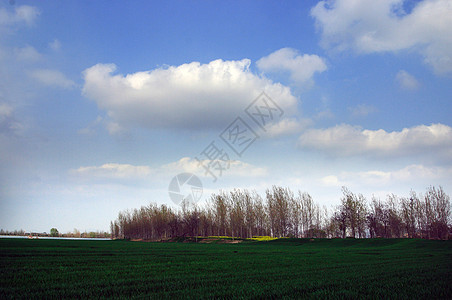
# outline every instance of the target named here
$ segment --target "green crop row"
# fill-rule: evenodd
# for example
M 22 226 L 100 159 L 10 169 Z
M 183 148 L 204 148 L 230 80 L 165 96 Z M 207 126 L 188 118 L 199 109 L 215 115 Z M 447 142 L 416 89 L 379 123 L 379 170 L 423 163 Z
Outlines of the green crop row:
M 172 243 L 159 243 L 116 241 L 25 240 L 11 239 L 0 239 L 0 298 L 112 298 L 182 298 L 189 299 L 212 298 L 395 298 L 407 299 L 422 298 L 452 299 L 452 242 L 402 239 L 367 240 L 286 239 L 234 244 Z

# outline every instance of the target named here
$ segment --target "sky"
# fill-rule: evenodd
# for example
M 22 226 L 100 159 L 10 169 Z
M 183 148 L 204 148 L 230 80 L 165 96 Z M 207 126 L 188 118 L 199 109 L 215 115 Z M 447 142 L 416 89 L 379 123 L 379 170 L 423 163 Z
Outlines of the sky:
M 61 232 L 107 230 L 120 211 L 154 203 L 178 209 L 178 202 L 169 195 L 170 182 L 181 173 L 191 174 L 202 183 L 202 196 L 196 199 L 201 206 L 214 193 L 235 188 L 255 190 L 263 196 L 272 185 L 288 187 L 295 192 L 308 192 L 318 204 L 331 209 L 340 202 L 342 185 L 367 197 L 384 199 L 390 193 L 407 198 L 411 190 L 421 193 L 428 187 L 441 185 L 448 194 L 452 194 L 452 0 L 405 1 L 401 0 L 263 1 L 40 1 L 0 0 L 0 229 L 48 232 L 54 226 Z M 179 194 L 191 193 L 186 183 Z

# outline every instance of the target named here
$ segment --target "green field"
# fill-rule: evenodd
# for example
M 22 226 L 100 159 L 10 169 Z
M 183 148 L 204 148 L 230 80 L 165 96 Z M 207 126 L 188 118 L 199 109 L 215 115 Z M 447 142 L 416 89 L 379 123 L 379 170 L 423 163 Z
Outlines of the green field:
M 244 242 L 239 244 L 205 243 L 155 243 L 120 241 L 29 240 L 24 239 L 0 239 L 0 298 L 101 298 L 105 297 L 130 298 L 240 298 L 396 298 L 452 299 L 452 241 L 439 241 L 396 239 L 328 240 L 284 239 L 265 242 Z

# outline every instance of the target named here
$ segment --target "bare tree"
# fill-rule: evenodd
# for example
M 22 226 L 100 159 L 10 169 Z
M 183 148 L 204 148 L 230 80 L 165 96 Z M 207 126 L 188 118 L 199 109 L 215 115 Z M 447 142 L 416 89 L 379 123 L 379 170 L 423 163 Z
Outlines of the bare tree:
M 315 207 L 314 202 L 312 198 L 309 194 L 305 192 L 303 193 L 299 192 L 299 196 L 301 204 L 301 215 L 303 231 L 303 236 L 306 237 L 312 237 L 313 223 L 315 211 Z
M 401 218 L 399 215 L 399 206 L 398 201 L 399 203 L 397 196 L 393 194 L 389 194 L 387 198 L 387 204 L 386 206 L 390 231 L 387 237 L 395 238 L 399 238 L 402 236 L 403 226 L 404 228 L 403 223 Z
M 357 195 L 353 193 L 347 188 L 343 186 L 342 190 L 343 192 L 343 196 L 341 199 L 341 205 L 340 209 L 344 212 L 347 220 L 346 224 L 350 229 L 352 237 L 364 237 L 365 235 L 366 214 L 367 210 L 365 197 L 361 194 Z
M 267 205 L 269 212 L 270 221 L 272 230 L 272 235 L 278 237 L 287 236 L 288 230 L 290 227 L 290 202 L 292 202 L 293 194 L 288 188 L 273 186 L 272 190 L 266 190 L 267 200 Z
M 291 216 L 290 221 L 292 225 L 292 230 L 291 234 L 297 238 L 301 236 L 302 230 L 301 219 L 302 221 L 302 206 L 300 194 L 299 192 L 299 196 L 295 198 L 296 197 L 292 197 L 290 205 L 291 209 L 290 208 Z
M 340 237 L 344 238 L 348 235 L 359 238 L 368 237 L 416 237 L 445 239 L 449 238 L 451 221 L 450 198 L 441 187 L 429 187 L 424 196 L 411 191 L 409 198 L 399 198 L 392 194 L 388 195 L 385 201 L 373 197 L 368 208 L 364 195 L 355 194 L 345 187 L 342 190 L 341 204 L 332 210 L 330 217 L 326 208 L 321 209 L 308 193 L 298 192 L 296 199 L 291 189 L 274 186 L 266 192 L 266 202 L 254 191 L 236 189 L 228 193 L 222 192 L 212 195 L 206 206 L 189 205 L 185 200 L 178 212 L 165 205 L 158 206 L 152 203 L 139 209 L 126 210 L 119 213 L 117 220 L 110 222 L 111 238 L 140 239 L 159 239 L 179 236 L 220 235 L 244 238 L 248 238 L 258 235 L 271 235 L 277 237 Z
M 253 196 L 254 200 L 254 211 L 256 219 L 256 230 L 255 235 L 261 236 L 265 235 L 269 235 L 269 226 L 267 210 L 264 205 L 262 198 L 256 193 L 255 192 Z
M 415 198 L 411 196 L 412 197 L 406 198 L 401 198 L 400 202 L 401 208 L 400 215 L 404 224 L 406 233 L 408 238 L 414 238 L 416 235 L 416 217 L 415 202 Z M 411 190 L 410 194 L 414 193 Z
M 342 238 L 345 238 L 346 236 L 347 224 L 347 216 L 346 211 L 342 209 L 338 209 L 333 215 L 333 217 L 332 219 L 340 233 Z
M 446 239 L 448 236 L 448 225 L 450 218 L 450 199 L 448 195 L 444 192 L 441 186 L 437 188 L 430 186 L 427 190 L 425 197 L 425 203 L 427 218 L 428 218 L 429 236 L 434 237 L 440 239 Z
M 254 201 L 254 199 L 250 193 L 246 190 L 244 190 L 243 192 L 244 202 L 243 200 L 244 208 L 244 221 L 246 229 L 246 233 L 245 237 L 250 238 L 253 236 L 253 231 L 255 227 L 256 219 Z
M 220 191 L 220 194 L 216 195 L 215 194 L 211 196 L 211 200 L 213 204 L 213 211 L 215 215 L 215 223 L 218 231 L 217 235 L 219 236 L 222 235 L 226 236 L 227 234 L 228 218 L 227 220 L 228 208 L 228 197 L 225 193 Z

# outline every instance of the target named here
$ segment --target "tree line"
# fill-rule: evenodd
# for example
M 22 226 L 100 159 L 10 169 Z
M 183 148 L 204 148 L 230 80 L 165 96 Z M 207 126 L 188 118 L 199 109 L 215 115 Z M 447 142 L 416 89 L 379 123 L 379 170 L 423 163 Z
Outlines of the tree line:
M 51 228 L 50 233 L 44 232 L 27 232 L 23 230 L 17 230 L 11 231 L 0 229 L 0 235 L 21 236 L 47 237 L 61 237 L 82 238 L 110 238 L 111 236 L 110 232 L 100 231 L 81 232 L 76 229 L 72 232 L 63 233 L 59 232 L 57 228 Z
M 186 236 L 227 236 L 235 238 L 250 238 L 254 236 L 320 238 L 373 238 L 377 237 L 388 238 L 424 238 L 447 239 L 452 237 L 450 198 L 441 187 L 430 186 L 423 195 L 411 191 L 408 197 L 401 197 L 391 194 L 383 200 L 373 196 L 369 201 L 361 194 L 356 194 L 343 186 L 340 204 L 330 209 L 318 205 L 307 192 L 294 194 L 289 188 L 274 186 L 266 190 L 264 198 L 254 191 L 243 189 L 235 189 L 229 192 L 223 191 L 211 195 L 204 206 L 190 205 L 183 201 L 181 209 L 176 210 L 166 205 L 149 204 L 138 209 L 122 211 L 118 214 L 118 218 L 110 223 L 112 238 L 155 240 Z

